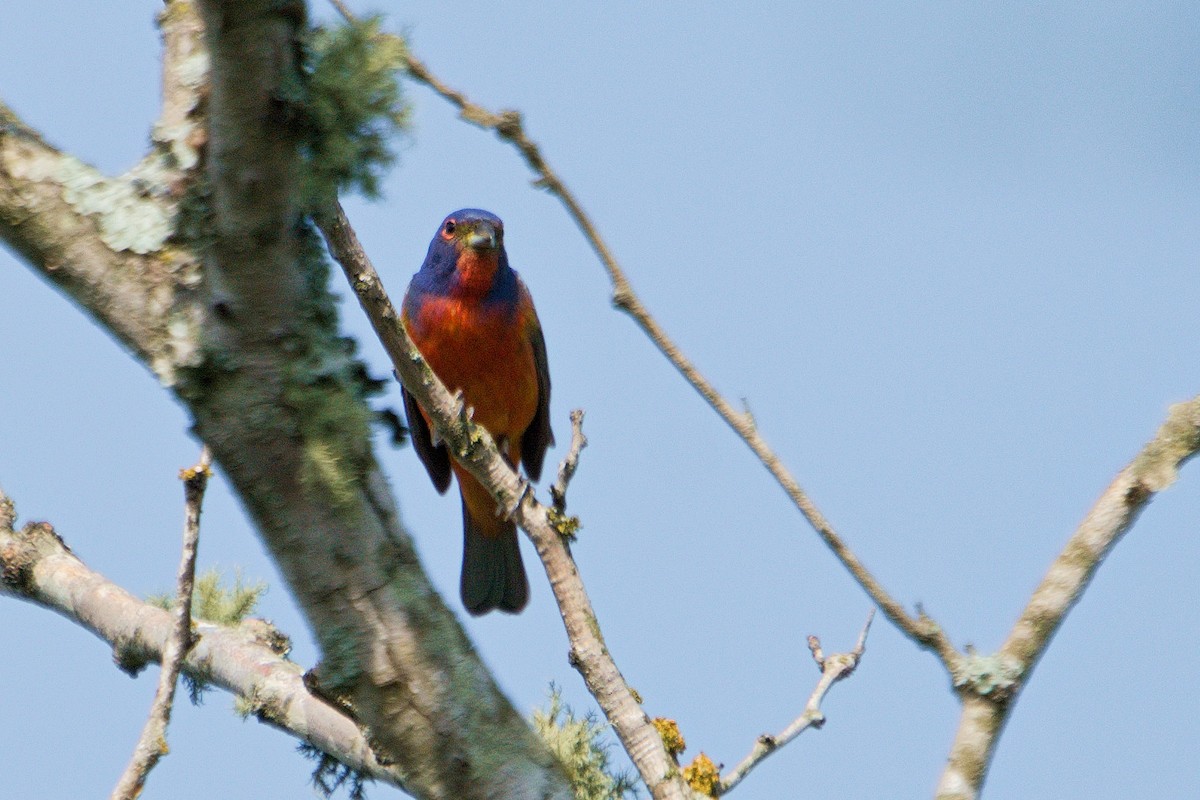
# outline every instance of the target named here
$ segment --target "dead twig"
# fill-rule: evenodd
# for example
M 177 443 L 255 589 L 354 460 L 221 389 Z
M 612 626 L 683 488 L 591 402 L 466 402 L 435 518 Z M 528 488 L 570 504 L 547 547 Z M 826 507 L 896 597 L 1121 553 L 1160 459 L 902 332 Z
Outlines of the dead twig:
M 133 800 L 139 796 L 149 773 L 168 750 L 165 733 L 170 720 L 177 681 L 183 661 L 193 643 L 191 611 L 202 502 L 210 474 L 211 454 L 204 446 L 198 464 L 179 473 L 185 487 L 185 520 L 182 552 L 177 579 L 177 595 L 173 615 L 172 633 L 164 649 L 158 685 L 148 718 L 130 760 L 111 795 L 112 800 Z
M 560 514 L 565 513 L 567 488 L 577 469 L 581 451 L 589 443 L 581 428 L 585 412 L 581 409 L 575 409 L 569 414 L 572 425 L 572 435 L 567 454 L 560 464 L 556 480 L 550 489 L 554 509 Z
M 778 735 L 764 734 L 759 737 L 751 751 L 738 765 L 720 780 L 717 794 L 725 794 L 736 786 L 759 764 L 770 755 L 787 744 L 809 728 L 821 728 L 826 720 L 820 706 L 826 695 L 835 683 L 850 676 L 859 664 L 865 651 L 866 639 L 876 611 L 872 608 L 854 649 L 849 652 L 825 656 L 817 636 L 808 636 L 808 645 L 817 666 L 821 671 L 821 677 L 810 696 L 802 713 Z

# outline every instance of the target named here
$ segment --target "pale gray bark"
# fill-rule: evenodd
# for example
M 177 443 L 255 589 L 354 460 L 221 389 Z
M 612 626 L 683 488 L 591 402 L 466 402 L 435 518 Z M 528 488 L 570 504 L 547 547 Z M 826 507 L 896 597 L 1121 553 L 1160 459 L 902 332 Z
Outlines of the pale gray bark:
M 962 704 L 959 723 L 946 766 L 937 788 L 937 800 L 974 800 L 980 796 L 1000 735 L 1025 683 L 1071 609 L 1079 601 L 1102 562 L 1153 497 L 1176 481 L 1179 468 L 1200 450 L 1200 395 L 1189 401 L 1172 406 L 1165 422 L 1129 465 L 1119 473 L 1094 504 L 1048 570 L 998 652 L 987 656 L 967 654 L 950 674 Z
M 183 660 L 183 673 L 246 699 L 246 706 L 262 721 L 275 726 L 329 754 L 365 776 L 403 788 L 403 772 L 397 767 L 380 764 L 354 719 L 311 693 L 304 687 L 302 667 L 284 658 L 288 640 L 263 621 L 249 618 L 234 628 L 194 620 L 194 642 Z M 32 524 L 15 529 L 11 503 L 0 492 L 0 591 L 43 605 L 94 633 L 113 648 L 115 662 L 134 669 L 148 661 L 161 661 L 173 632 L 170 612 L 139 599 L 80 562 L 48 524 Z

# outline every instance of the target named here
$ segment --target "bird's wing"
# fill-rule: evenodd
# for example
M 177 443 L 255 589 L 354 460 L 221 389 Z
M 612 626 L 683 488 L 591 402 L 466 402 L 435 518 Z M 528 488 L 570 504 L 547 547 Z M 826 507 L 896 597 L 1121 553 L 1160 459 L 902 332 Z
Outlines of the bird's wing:
M 444 444 L 434 444 L 430 428 L 414 397 L 402 386 L 401 390 L 409 428 L 414 446 L 434 485 L 439 493 L 445 493 L 451 482 L 451 472 L 449 454 Z
M 537 378 L 538 394 L 538 403 L 534 418 L 522 436 L 521 441 L 521 457 L 527 474 L 534 482 L 540 478 L 544 459 L 547 448 L 554 443 L 554 438 L 550 425 L 549 407 L 550 395 L 550 380 L 546 347 L 541 327 L 534 313 L 528 333 L 532 347 Z

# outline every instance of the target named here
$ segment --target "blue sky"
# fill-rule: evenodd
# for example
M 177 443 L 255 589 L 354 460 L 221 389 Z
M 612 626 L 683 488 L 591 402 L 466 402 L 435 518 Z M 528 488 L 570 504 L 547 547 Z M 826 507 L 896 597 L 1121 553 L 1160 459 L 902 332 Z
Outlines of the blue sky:
M 868 4 L 605 4 L 553 12 L 527 3 L 397 4 L 389 24 L 410 33 L 416 54 L 444 79 L 490 108 L 518 107 L 547 157 L 588 208 L 650 309 L 722 391 L 749 402 L 760 428 L 819 506 L 897 598 L 925 606 L 959 644 L 996 648 L 1049 563 L 1099 492 L 1156 429 L 1170 404 L 1195 395 L 1200 354 L 1200 7 L 1190 3 Z M 585 407 L 590 443 L 569 499 L 585 526 L 575 553 L 614 656 L 652 714 L 677 718 L 691 748 L 732 766 L 763 731 L 780 731 L 801 709 L 816 679 L 803 639 L 814 632 L 834 651 L 850 647 L 870 605 L 747 451 L 611 303 L 602 269 L 555 200 L 531 187 L 523 162 L 492 136 L 465 125 L 432 93 L 411 86 L 416 126 L 380 203 L 348 202 L 349 214 L 394 295 L 408 282 L 442 216 L 461 206 L 485 207 L 504 218 L 510 259 L 532 290 L 547 335 L 558 440 L 566 442 L 568 410 Z M 1191 465 L 1118 546 L 1036 670 L 1001 741 L 987 796 L 1094 800 L 1136 796 L 1193 797 L 1200 788 L 1200 701 L 1190 688 L 1199 669 L 1200 474 Z M 197 458 L 184 413 L 120 347 L 5 250 L 0 254 L 0 481 L 24 517 L 50 520 L 85 562 L 140 595 L 172 585 L 183 513 L 176 471 Z M 0 742 L 11 796 L 104 796 L 125 764 L 153 694 L 153 669 L 134 682 L 113 667 L 106 648 L 76 626 L 22 602 L 0 599 Z M 54 143 L 115 174 L 143 153 L 158 93 L 156 3 L 76 3 L 68 15 L 17 1 L 0 24 L 0 96 Z M 734 796 L 930 797 L 958 718 L 942 669 L 880 619 L 859 672 L 827 699 L 828 724 L 771 757 Z M 169 735 L 172 751 L 151 776 L 147 797 L 308 797 L 307 769 L 287 737 L 232 715 L 229 697 L 213 693 L 202 708 L 179 705 Z M 530 547 L 533 603 L 522 616 L 464 621 L 485 659 L 519 709 L 537 706 L 553 680 L 580 711 L 591 707 Z M 294 637 L 301 664 L 316 657 L 304 624 L 236 503 L 218 482 L 207 499 L 199 559 L 270 583 L 261 611 Z M 379 449 L 429 574 L 455 606 L 461 541 L 458 499 L 437 497 L 411 449 L 393 450 Z M 386 364 L 352 301 L 343 316 L 380 375 Z

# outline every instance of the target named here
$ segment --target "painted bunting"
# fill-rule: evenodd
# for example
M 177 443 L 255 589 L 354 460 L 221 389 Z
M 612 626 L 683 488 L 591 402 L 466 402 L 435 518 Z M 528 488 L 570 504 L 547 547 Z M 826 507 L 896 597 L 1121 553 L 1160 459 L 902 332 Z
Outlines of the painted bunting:
M 448 389 L 461 392 L 465 403 L 474 409 L 473 420 L 488 430 L 511 465 L 522 464 L 531 480 L 539 479 L 547 447 L 554 442 L 549 420 L 550 383 L 544 338 L 529 292 L 507 260 L 501 219 L 479 209 L 462 209 L 445 218 L 431 241 L 425 261 L 410 283 L 403 305 L 402 319 L 414 343 Z M 401 390 L 415 449 L 439 493 L 449 488 L 451 471 L 457 477 L 462 499 L 464 538 L 460 591 L 465 608 L 475 616 L 496 609 L 516 614 L 528 603 L 528 583 L 521 558 L 515 524 L 498 513 L 496 500 L 433 437 L 428 416 L 408 392 Z

